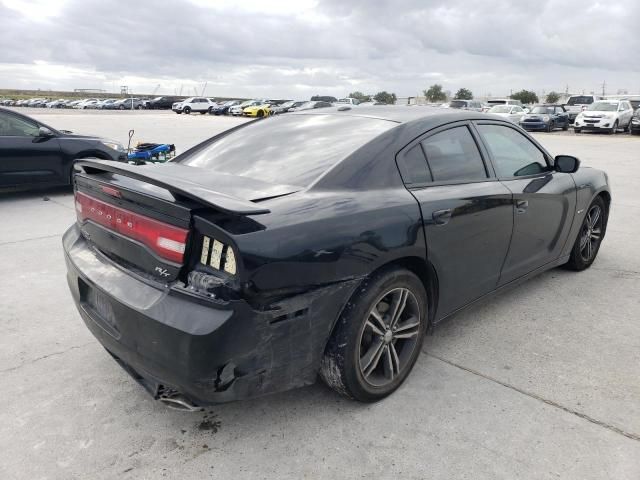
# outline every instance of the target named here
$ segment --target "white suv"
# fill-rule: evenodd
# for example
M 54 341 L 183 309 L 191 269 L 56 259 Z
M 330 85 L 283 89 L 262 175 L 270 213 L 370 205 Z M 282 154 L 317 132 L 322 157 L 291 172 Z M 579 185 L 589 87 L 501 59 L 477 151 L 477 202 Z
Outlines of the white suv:
M 172 108 L 173 111 L 178 114 L 184 113 L 189 115 L 192 111 L 203 114 L 207 113 L 217 106 L 216 102 L 215 102 L 210 99 L 202 97 L 192 97 L 186 99 L 182 101 L 173 103 Z
M 579 133 L 584 130 L 606 131 L 613 134 L 619 129 L 627 129 L 633 116 L 633 108 L 628 100 L 599 100 L 591 104 L 575 118 L 574 127 L 575 133 Z

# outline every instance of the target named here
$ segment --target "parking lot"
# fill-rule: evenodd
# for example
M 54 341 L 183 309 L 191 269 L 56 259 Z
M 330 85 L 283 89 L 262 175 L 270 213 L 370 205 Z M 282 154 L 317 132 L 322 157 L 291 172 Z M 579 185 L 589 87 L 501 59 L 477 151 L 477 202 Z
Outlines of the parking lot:
M 573 133 L 534 134 L 551 153 L 577 155 L 584 165 L 607 170 L 612 186 L 613 200 L 607 235 L 593 267 L 580 273 L 556 269 L 495 298 L 454 316 L 427 338 L 414 372 L 399 391 L 378 404 L 365 405 L 345 400 L 321 384 L 264 398 L 210 407 L 199 413 L 176 412 L 154 401 L 110 357 L 84 326 L 68 292 L 60 236 L 75 219 L 72 193 L 67 189 L 0 194 L 0 316 L 0 382 L 5 388 L 4 408 L 0 412 L 0 479 L 290 478 L 505 479 L 639 479 L 640 475 L 640 258 L 637 253 L 640 232 L 640 137 Z M 39 110 L 27 113 L 56 128 L 103 135 L 127 144 L 127 130 L 135 129 L 134 141 L 175 143 L 178 153 L 244 119 L 150 111 L 124 112 Z

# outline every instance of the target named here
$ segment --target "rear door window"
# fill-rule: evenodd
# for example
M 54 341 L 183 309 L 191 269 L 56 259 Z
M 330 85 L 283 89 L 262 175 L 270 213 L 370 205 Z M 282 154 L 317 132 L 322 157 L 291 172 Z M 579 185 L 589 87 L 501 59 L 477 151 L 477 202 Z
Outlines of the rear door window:
M 481 181 L 486 179 L 488 175 L 482 158 L 474 139 L 466 126 L 455 127 L 435 134 L 420 142 L 426 156 L 428 165 L 434 182 L 448 182 Z

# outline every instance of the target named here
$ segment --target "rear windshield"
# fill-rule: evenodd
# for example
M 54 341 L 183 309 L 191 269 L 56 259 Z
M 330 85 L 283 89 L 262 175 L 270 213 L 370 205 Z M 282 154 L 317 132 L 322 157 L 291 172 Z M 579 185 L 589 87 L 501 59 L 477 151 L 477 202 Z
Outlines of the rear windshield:
M 573 96 L 568 99 L 567 104 L 567 105 L 571 106 L 576 105 L 587 105 L 593 103 L 593 97 L 591 96 Z
M 256 121 L 227 135 L 189 156 L 176 160 L 185 165 L 210 169 L 222 173 L 246 177 L 271 183 L 307 186 L 332 166 L 369 141 L 398 124 L 386 120 L 342 115 L 331 115 L 314 114 L 310 115 L 286 115 Z

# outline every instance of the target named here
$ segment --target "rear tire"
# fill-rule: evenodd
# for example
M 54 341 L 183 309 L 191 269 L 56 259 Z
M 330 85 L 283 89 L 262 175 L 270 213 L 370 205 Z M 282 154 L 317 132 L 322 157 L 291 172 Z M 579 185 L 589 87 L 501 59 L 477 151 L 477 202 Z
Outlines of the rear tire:
M 594 261 L 598 253 L 603 238 L 606 231 L 608 213 L 602 197 L 598 196 L 593 201 L 586 212 L 570 255 L 570 259 L 565 266 L 571 270 L 580 271 L 589 268 Z
M 384 269 L 365 279 L 343 310 L 325 350 L 319 375 L 328 386 L 345 396 L 364 402 L 375 402 L 394 392 L 406 379 L 419 356 L 428 320 L 428 299 L 423 284 L 417 276 L 408 270 L 396 267 Z
M 569 121 L 567 120 L 563 126 L 562 129 L 564 131 L 568 131 L 569 127 Z

